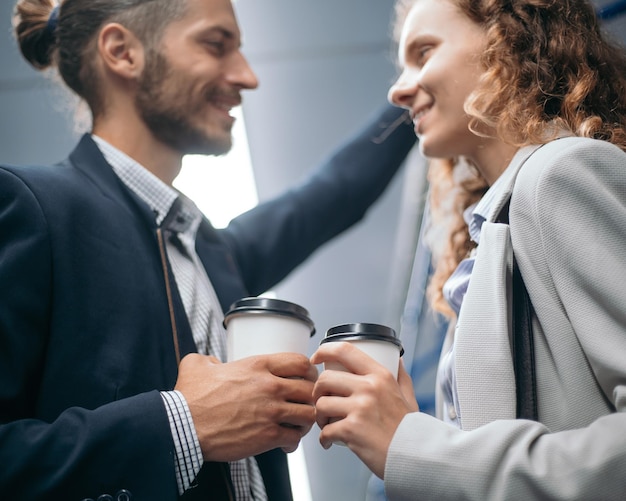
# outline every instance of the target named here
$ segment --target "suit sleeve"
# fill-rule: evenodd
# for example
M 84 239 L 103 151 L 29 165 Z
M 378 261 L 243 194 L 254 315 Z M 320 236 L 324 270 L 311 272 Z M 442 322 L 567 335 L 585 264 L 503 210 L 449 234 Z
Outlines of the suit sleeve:
M 406 113 L 398 108 L 387 106 L 376 116 L 374 120 L 341 147 L 322 164 L 306 182 L 275 199 L 262 204 L 233 220 L 222 235 L 233 252 L 251 294 L 262 293 L 277 283 L 321 245 L 359 221 L 383 192 L 403 162 L 416 140 L 412 125 L 406 118 Z
M 49 327 L 51 320 L 54 291 L 51 286 L 54 269 L 46 218 L 33 194 L 23 182 L 10 172 L 0 168 L 0 305 L 0 465 L 0 498 L 25 500 L 96 498 L 105 493 L 113 495 L 124 489 L 132 493 L 135 499 L 167 499 L 176 497 L 176 482 L 174 477 L 173 446 L 166 413 L 160 394 L 155 391 L 104 405 L 96 409 L 70 408 L 51 420 L 38 418 L 38 397 L 49 350 Z M 72 385 L 72 380 L 57 383 Z
M 461 431 L 419 413 L 407 416 L 396 432 L 388 456 L 385 474 L 386 489 L 391 501 L 423 498 L 483 500 L 522 499 L 601 499 L 606 501 L 623 499 L 626 491 L 626 355 L 626 268 L 623 257 L 626 238 L 626 154 L 608 143 L 577 139 L 559 139 L 558 152 L 544 148 L 533 163 L 534 171 L 523 168 L 515 185 L 525 185 L 523 200 L 511 204 L 511 228 L 532 227 L 538 236 L 529 252 L 544 256 L 548 276 L 542 282 L 553 290 L 556 307 L 564 311 L 591 371 L 593 384 L 614 412 L 593 418 L 587 426 L 555 432 L 538 422 L 519 420 L 495 421 L 471 431 Z M 568 359 L 563 342 L 552 347 L 552 353 L 562 361 Z M 584 415 L 582 400 L 570 407 Z M 573 370 L 580 374 L 587 368 L 580 365 Z M 575 384 L 588 384 L 588 380 L 581 377 Z M 523 246 L 514 240 L 514 249 Z

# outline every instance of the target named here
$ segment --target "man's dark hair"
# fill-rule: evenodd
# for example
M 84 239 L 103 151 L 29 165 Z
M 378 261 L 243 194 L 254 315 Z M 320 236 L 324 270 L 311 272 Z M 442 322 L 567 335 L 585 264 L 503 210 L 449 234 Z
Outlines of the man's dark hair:
M 149 51 L 155 50 L 167 25 L 183 16 L 186 10 L 186 0 L 65 0 L 57 6 L 54 0 L 19 0 L 15 8 L 13 23 L 16 37 L 23 56 L 32 65 L 40 71 L 55 66 L 66 85 L 87 102 L 95 117 L 103 110 L 102 95 L 94 62 L 98 34 L 104 25 L 111 22 L 118 22 L 134 33 Z

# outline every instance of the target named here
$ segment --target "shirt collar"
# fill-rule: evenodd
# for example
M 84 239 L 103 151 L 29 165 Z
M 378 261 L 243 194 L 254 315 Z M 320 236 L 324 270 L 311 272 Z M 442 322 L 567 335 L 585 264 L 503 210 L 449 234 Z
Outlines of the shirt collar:
M 537 144 L 520 148 L 504 171 L 489 188 L 480 200 L 475 204 L 469 207 L 464 213 L 464 218 L 468 225 L 470 237 L 474 242 L 479 243 L 482 225 L 492 214 L 495 205 L 502 199 L 506 192 L 511 190 L 516 176 L 521 165 L 530 154 L 538 148 Z
M 464 216 L 468 225 L 470 236 L 474 242 L 479 243 L 481 229 L 482 225 L 488 218 L 491 212 L 494 202 L 499 199 L 503 191 L 508 184 L 514 169 L 511 168 L 512 162 L 490 187 L 480 200 L 465 211 Z
M 152 209 L 155 215 L 157 226 L 161 224 L 177 199 L 181 199 L 176 209 L 190 222 L 181 232 L 195 239 L 196 233 L 202 218 L 202 213 L 192 201 L 184 195 L 165 183 L 136 161 L 100 137 L 92 135 L 93 139 L 105 158 L 121 181 Z
M 532 153 L 542 146 L 541 144 L 523 146 L 518 150 L 505 170 L 488 190 L 478 203 L 469 207 L 464 214 L 465 221 L 467 222 L 471 239 L 477 243 L 479 242 L 482 224 L 492 216 L 492 211 L 497 208 L 496 203 L 500 201 L 505 194 L 512 191 L 513 185 L 520 168 Z M 547 126 L 545 134 L 546 138 L 553 138 L 550 140 L 556 140 L 573 135 L 570 131 L 560 128 L 556 124 L 552 123 Z

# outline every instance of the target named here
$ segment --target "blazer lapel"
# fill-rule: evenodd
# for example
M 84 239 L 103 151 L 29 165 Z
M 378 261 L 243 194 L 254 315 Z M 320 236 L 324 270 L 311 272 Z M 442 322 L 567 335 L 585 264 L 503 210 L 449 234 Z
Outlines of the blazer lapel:
M 494 222 L 504 206 L 511 198 L 516 178 L 521 168 L 534 152 L 538 150 L 543 145 L 530 145 L 520 149 L 513 158 L 509 166 L 502 175 L 505 179 L 500 191 L 491 208 L 487 221 Z
M 508 225 L 486 222 L 482 226 L 480 243 L 470 282 L 460 311 L 455 334 L 455 369 L 461 419 L 463 429 L 470 430 L 496 419 L 514 419 L 516 415 L 516 404 L 515 381 L 509 336 L 511 315 L 508 301 L 512 269 L 512 250 Z
M 97 145 L 89 135 L 85 134 L 70 156 L 70 161 L 83 175 L 89 179 L 104 196 L 114 201 L 122 207 L 127 208 L 129 221 L 137 220 L 137 224 L 132 227 L 146 232 L 144 237 L 151 242 L 154 258 L 161 262 L 156 231 L 157 227 L 155 215 L 148 205 L 122 182 L 105 159 Z M 164 275 L 163 280 L 169 280 L 171 287 L 174 312 L 169 313 L 174 315 L 176 324 L 181 358 L 188 353 L 197 351 L 191 330 L 171 267 L 168 262 L 167 271 L 163 270 Z
M 148 206 L 134 193 L 124 185 L 107 162 L 96 144 L 89 135 L 85 134 L 69 158 L 72 164 L 88 178 L 104 196 L 116 201 L 122 206 L 137 209 L 136 211 L 129 210 L 129 218 L 138 213 L 145 222 L 145 228 L 155 235 L 156 227 L 155 215 Z
M 455 334 L 455 369 L 461 419 L 463 429 L 470 430 L 497 419 L 516 419 L 516 392 L 511 345 L 511 309 L 510 300 L 513 253 L 509 225 L 494 222 L 503 207 L 510 199 L 517 174 L 524 163 L 540 146 L 529 146 L 520 149 L 503 175 L 505 179 L 491 208 L 488 220 L 482 224 L 480 240 L 470 282 L 458 318 Z

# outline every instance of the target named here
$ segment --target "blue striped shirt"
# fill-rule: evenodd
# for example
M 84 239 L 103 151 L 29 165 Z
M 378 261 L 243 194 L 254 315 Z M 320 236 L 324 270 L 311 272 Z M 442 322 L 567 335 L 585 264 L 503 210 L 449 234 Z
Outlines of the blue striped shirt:
M 479 246 L 482 225 L 491 215 L 495 200 L 501 197 L 503 191 L 509 184 L 511 176 L 516 174 L 516 169 L 507 168 L 487 191 L 480 201 L 466 209 L 464 216 L 471 240 Z M 461 424 L 461 416 L 456 385 L 455 362 L 455 347 L 453 343 L 448 353 L 442 355 L 438 371 L 438 382 L 443 398 L 443 420 L 460 428 Z M 458 317 L 471 277 L 475 260 L 476 250 L 475 248 L 466 259 L 462 260 L 444 285 L 443 290 L 444 297 Z

